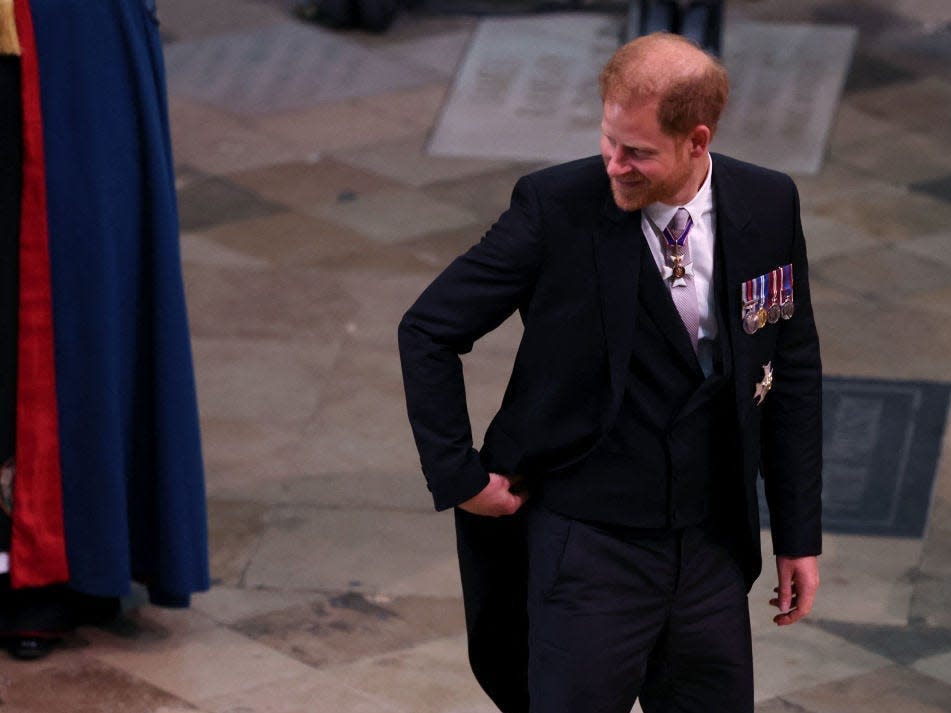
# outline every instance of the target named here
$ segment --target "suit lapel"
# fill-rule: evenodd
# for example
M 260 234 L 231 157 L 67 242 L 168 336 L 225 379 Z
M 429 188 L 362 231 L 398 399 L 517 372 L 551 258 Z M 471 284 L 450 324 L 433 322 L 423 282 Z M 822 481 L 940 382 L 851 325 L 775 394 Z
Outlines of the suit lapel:
M 613 400 L 611 414 L 615 412 L 627 381 L 628 364 L 632 348 L 641 260 L 640 212 L 627 213 L 618 209 L 609 193 L 605 201 L 597 233 L 594 237 L 595 260 L 600 290 L 602 321 L 608 357 Z
M 751 215 L 744 196 L 723 162 L 718 162 L 714 155 L 713 185 L 716 219 L 717 247 L 714 258 L 721 263 L 714 271 L 715 278 L 720 284 L 716 285 L 724 360 L 724 369 L 742 373 L 737 362 L 742 362 L 744 358 L 743 346 L 751 339 L 742 331 L 740 286 L 749 276 L 748 256 L 755 256 L 758 252 L 757 237 L 751 229 Z M 735 380 L 737 406 L 742 406 L 748 399 L 741 392 L 741 385 Z

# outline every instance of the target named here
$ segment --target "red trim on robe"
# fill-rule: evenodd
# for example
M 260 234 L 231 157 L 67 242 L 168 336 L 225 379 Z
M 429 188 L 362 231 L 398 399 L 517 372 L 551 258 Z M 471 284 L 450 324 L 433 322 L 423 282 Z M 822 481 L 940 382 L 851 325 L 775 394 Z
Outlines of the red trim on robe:
M 21 70 L 23 109 L 23 177 L 20 252 L 20 286 L 16 431 L 16 469 L 10 561 L 11 584 L 14 588 L 43 586 L 68 581 L 63 511 L 54 354 L 54 342 L 47 211 L 38 59 L 28 0 L 15 0 L 16 25 L 22 49 Z

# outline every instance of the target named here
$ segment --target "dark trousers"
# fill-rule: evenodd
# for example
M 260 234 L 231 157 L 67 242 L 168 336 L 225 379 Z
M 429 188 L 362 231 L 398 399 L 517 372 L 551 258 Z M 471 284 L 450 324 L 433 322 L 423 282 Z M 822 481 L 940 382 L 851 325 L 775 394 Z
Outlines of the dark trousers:
M 569 519 L 535 504 L 528 514 L 529 583 L 529 685 L 531 713 L 629 713 L 636 699 L 646 713 L 753 713 L 752 655 L 748 605 L 743 575 L 733 555 L 699 526 L 670 531 L 651 531 L 595 525 Z

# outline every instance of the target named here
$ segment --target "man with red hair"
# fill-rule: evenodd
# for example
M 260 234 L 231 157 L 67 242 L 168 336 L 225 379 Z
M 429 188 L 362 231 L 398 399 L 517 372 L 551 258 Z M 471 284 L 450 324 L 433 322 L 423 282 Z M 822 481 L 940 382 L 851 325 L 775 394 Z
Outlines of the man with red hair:
M 726 72 L 717 60 L 679 36 L 655 33 L 619 48 L 600 75 L 603 110 L 600 155 L 550 168 L 519 179 L 509 208 L 476 246 L 450 264 L 407 312 L 398 329 L 408 409 L 427 481 L 438 509 L 454 507 L 473 670 L 489 694 L 505 713 L 628 713 L 637 699 L 646 713 L 753 713 L 752 655 L 747 592 L 761 569 L 756 478 L 764 475 L 777 568 L 776 624 L 792 624 L 810 612 L 818 584 L 821 473 L 820 362 L 796 187 L 787 176 L 708 151 L 729 92 Z M 525 327 L 507 390 L 480 451 L 473 449 L 459 356 L 518 309 Z

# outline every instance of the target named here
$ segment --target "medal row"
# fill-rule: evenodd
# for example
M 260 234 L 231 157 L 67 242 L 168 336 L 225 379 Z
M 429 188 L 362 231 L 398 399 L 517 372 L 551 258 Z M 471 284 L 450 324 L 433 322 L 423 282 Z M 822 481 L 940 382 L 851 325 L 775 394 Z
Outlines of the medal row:
M 777 268 L 766 274 L 757 277 L 742 284 L 742 311 L 741 315 L 744 331 L 748 334 L 753 334 L 768 324 L 774 324 L 782 319 L 787 320 L 792 317 L 795 309 L 793 283 L 793 265 L 789 264 Z

